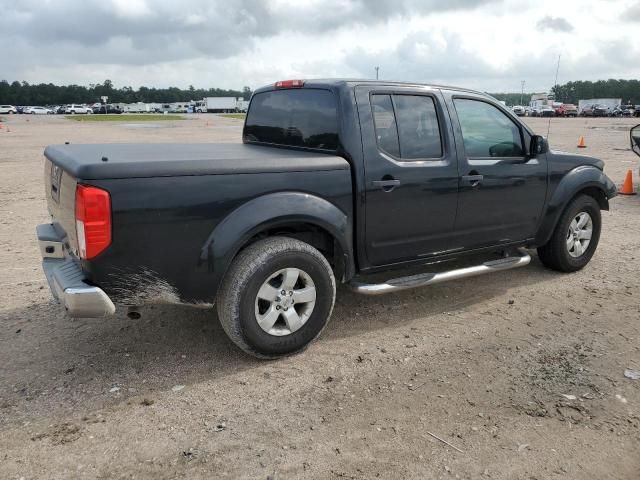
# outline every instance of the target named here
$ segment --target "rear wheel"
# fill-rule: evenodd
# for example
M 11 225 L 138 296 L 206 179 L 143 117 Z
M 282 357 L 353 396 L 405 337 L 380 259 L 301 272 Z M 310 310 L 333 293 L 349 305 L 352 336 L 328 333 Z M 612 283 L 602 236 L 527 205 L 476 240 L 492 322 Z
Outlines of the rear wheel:
M 598 245 L 601 229 L 601 217 L 599 205 L 594 198 L 586 195 L 581 195 L 572 200 L 560 218 L 549 242 L 538 250 L 539 257 L 544 265 L 555 270 L 566 272 L 573 272 L 581 269 L 590 261 Z
M 217 310 L 222 327 L 233 342 L 247 353 L 262 358 L 273 358 L 299 352 L 318 336 L 330 318 L 335 300 L 335 279 L 330 265 L 320 252 L 305 242 L 287 237 L 271 237 L 252 244 L 239 254 L 232 264 L 222 284 L 217 297 Z

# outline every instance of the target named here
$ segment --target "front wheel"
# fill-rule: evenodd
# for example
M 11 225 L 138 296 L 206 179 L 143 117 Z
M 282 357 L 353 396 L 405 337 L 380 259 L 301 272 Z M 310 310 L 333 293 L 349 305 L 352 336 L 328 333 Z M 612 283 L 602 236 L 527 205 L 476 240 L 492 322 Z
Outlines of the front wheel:
M 539 257 L 543 264 L 552 269 L 564 272 L 573 272 L 581 269 L 589 263 L 598 245 L 601 229 L 601 216 L 599 204 L 594 198 L 586 195 L 580 195 L 571 201 L 560 218 L 549 242 L 545 245 L 538 248 Z
M 245 352 L 260 358 L 276 358 L 301 351 L 319 335 L 328 322 L 334 306 L 336 288 L 335 279 L 331 267 L 323 255 L 311 245 L 296 239 L 285 237 L 271 237 L 252 244 L 240 253 L 233 262 L 223 281 L 217 296 L 217 310 L 221 325 L 231 340 Z

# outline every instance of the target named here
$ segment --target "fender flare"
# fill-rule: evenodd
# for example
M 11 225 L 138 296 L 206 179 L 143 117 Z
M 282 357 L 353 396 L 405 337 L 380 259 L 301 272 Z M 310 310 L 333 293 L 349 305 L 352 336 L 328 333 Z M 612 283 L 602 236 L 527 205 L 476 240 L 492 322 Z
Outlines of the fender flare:
M 329 201 L 311 194 L 293 191 L 268 194 L 253 199 L 243 204 L 231 212 L 214 228 L 201 250 L 200 263 L 208 265 L 209 270 L 213 272 L 217 281 L 221 281 L 233 259 L 241 248 L 253 237 L 261 232 L 274 227 L 303 223 L 315 225 L 329 232 L 340 247 L 344 256 L 344 280 L 351 278 L 355 272 L 352 242 L 352 225 L 349 216 Z
M 600 207 L 607 211 L 609 207 L 608 200 L 616 195 L 617 189 L 614 183 L 605 175 L 603 171 L 593 166 L 579 166 L 568 172 L 561 180 L 547 204 L 540 227 L 536 236 L 534 243 L 538 246 L 546 244 L 549 240 L 562 213 L 565 209 L 569 201 L 573 198 L 581 191 L 590 188 L 596 188 L 602 192 L 604 201 L 600 203 Z

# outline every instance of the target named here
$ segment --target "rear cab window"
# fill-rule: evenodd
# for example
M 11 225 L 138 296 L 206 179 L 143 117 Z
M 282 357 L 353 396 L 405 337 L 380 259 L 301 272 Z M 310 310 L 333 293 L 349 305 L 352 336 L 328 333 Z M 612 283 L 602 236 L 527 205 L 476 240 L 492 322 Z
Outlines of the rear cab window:
M 428 159 L 440 159 L 443 155 L 442 137 L 434 100 L 431 96 L 403 94 L 372 94 L 371 99 L 371 104 L 377 141 L 379 149 L 402 161 L 416 161 Z
M 257 93 L 252 98 L 247 115 L 243 133 L 243 142 L 248 143 L 256 143 L 290 147 L 304 148 L 335 152 L 339 146 L 339 135 L 337 101 L 336 95 L 330 90 L 311 88 L 295 88 L 268 91 Z

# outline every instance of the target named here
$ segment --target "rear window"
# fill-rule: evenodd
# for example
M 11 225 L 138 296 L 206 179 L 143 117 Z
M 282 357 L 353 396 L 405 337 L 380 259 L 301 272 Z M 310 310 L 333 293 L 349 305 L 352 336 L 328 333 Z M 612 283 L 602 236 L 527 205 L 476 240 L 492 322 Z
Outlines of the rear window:
M 327 90 L 302 88 L 270 91 L 257 94 L 252 98 L 245 125 L 243 136 L 244 142 L 252 142 L 335 151 L 339 146 L 338 133 L 338 125 L 337 104 L 335 96 L 332 92 Z

